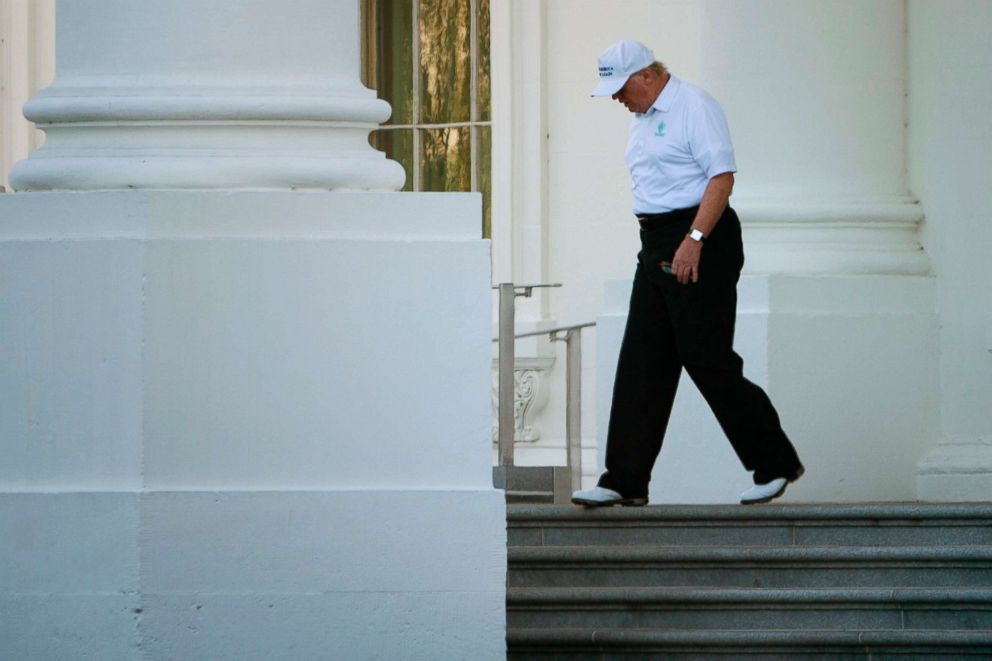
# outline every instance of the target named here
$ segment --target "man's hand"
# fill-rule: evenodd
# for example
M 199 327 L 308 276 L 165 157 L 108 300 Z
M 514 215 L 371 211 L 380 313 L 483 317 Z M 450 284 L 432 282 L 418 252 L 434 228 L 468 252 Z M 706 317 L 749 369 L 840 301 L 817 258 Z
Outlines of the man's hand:
M 686 236 L 674 255 L 671 267 L 672 273 L 677 279 L 680 284 L 697 283 L 699 278 L 699 265 L 702 248 L 702 242 L 697 242 Z
M 695 218 L 690 228 L 699 230 L 705 237 L 709 237 L 727 206 L 734 183 L 734 174 L 730 171 L 713 176 L 708 183 Z M 680 284 L 697 283 L 699 278 L 699 264 L 703 243 L 694 241 L 687 236 L 676 251 L 671 266 L 672 273 Z

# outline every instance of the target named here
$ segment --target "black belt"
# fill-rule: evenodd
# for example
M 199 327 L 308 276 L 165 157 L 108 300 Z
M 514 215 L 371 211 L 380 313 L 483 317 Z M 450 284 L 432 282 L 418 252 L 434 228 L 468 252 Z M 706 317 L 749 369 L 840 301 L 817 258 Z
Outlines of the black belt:
M 658 223 L 680 219 L 685 219 L 694 220 L 699 208 L 699 205 L 693 207 L 682 209 L 678 209 L 667 212 L 654 214 L 635 214 L 642 229 L 650 229 L 657 226 Z

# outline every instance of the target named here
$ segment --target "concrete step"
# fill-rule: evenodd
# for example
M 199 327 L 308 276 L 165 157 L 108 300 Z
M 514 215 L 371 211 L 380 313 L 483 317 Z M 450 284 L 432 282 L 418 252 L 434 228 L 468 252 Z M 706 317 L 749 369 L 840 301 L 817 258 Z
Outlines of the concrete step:
M 562 466 L 494 466 L 493 471 L 493 481 L 494 487 L 505 491 L 507 503 L 511 505 L 528 506 L 544 506 L 568 503 L 572 489 L 569 468 Z
M 805 588 L 849 586 L 870 587 L 983 587 L 992 585 L 992 546 L 819 547 L 797 546 L 766 547 L 758 546 L 627 546 L 589 546 L 509 547 L 509 587 L 652 587 L 663 586 Z
M 508 542 L 511 546 L 648 545 L 746 545 L 750 546 L 825 545 L 855 546 L 992 545 L 992 503 L 957 504 L 873 503 L 842 505 L 768 505 L 745 507 L 737 505 L 676 505 L 587 509 L 574 506 L 516 505 L 508 508 Z
M 889 630 L 992 629 L 992 589 L 869 589 L 857 588 L 835 589 L 671 588 L 510 588 L 507 598 L 507 625 L 512 628 L 617 629 L 663 629 L 806 630 Z
M 820 661 L 851 660 L 946 661 L 992 659 L 992 632 L 879 630 L 873 631 L 852 630 L 760 631 L 723 630 L 687 631 L 656 629 L 601 630 L 595 629 L 512 629 L 508 630 L 509 661 L 537 660 L 598 661 L 613 659 L 643 659 L 652 658 L 732 661 L 816 659 Z
M 856 505 L 672 506 L 588 509 L 571 506 L 525 505 L 508 507 L 508 659 L 721 659 L 872 659 L 992 659 L 992 504 L 938 504 L 888 503 Z

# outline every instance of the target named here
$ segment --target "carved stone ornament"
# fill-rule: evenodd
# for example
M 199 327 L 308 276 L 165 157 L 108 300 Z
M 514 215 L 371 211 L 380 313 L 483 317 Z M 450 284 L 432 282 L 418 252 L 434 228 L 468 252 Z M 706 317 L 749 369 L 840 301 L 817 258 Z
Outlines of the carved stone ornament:
M 533 417 L 545 407 L 548 398 L 547 387 L 547 373 L 553 365 L 553 359 L 520 359 L 515 362 L 514 373 L 514 442 L 537 442 L 540 438 L 540 429 L 533 424 Z M 495 444 L 498 439 L 498 370 L 494 367 L 492 374 L 491 399 L 493 416 L 492 439 Z

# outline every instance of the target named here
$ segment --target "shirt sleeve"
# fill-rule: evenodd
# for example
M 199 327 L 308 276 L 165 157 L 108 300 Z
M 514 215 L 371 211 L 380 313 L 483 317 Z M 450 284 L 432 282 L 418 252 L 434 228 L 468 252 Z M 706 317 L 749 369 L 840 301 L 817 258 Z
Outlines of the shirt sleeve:
M 693 158 L 709 179 L 724 173 L 737 171 L 731 139 L 725 116 L 720 106 L 712 97 L 704 93 L 699 98 L 695 108 L 691 114 L 689 136 L 690 150 Z

